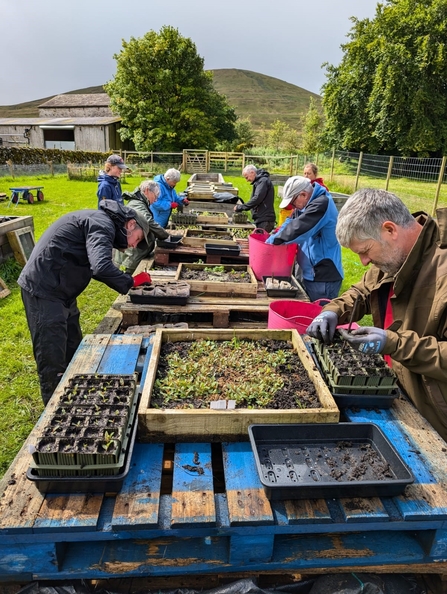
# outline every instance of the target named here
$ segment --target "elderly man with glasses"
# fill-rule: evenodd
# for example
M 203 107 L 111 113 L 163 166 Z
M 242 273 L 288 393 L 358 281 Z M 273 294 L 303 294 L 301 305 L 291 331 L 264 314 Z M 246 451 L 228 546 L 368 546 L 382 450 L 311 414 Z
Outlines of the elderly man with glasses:
M 282 225 L 279 229 L 270 236 L 266 243 L 277 245 L 285 243 L 296 243 L 299 247 L 297 259 L 302 277 L 302 282 L 311 301 L 317 301 L 321 299 L 332 299 L 338 296 L 343 278 L 343 272 L 341 256 L 341 248 L 335 234 L 338 212 L 330 193 L 316 182 L 312 183 L 306 177 L 294 176 L 288 179 L 284 186 L 283 199 L 279 208 L 285 208 L 291 204 L 294 208 L 294 212 Z
M 149 227 L 148 242 L 143 245 L 133 248 L 129 248 L 123 253 L 118 252 L 115 258 L 115 262 L 122 267 L 126 273 L 133 274 L 141 260 L 148 258 L 154 250 L 155 246 L 155 240 L 159 239 L 163 240 L 169 238 L 169 233 L 155 221 L 151 208 L 154 203 L 156 203 L 160 194 L 160 188 L 156 181 L 149 180 L 145 180 L 132 192 L 124 192 L 123 195 L 124 200 L 128 201 L 127 206 L 131 208 L 147 220 Z

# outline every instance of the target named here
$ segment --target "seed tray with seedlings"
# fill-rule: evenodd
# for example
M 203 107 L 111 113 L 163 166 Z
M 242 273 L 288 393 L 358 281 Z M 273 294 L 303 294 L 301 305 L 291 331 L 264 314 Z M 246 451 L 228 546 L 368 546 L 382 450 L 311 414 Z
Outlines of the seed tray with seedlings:
M 392 369 L 388 367 L 382 356 L 378 354 L 364 354 L 352 348 L 337 332 L 332 345 L 326 345 L 318 340 L 312 340 L 312 347 L 319 365 L 331 390 L 343 394 L 369 394 L 386 395 L 396 391 L 397 379 Z
M 248 221 L 248 216 L 246 212 L 234 212 L 233 216 L 232 217 L 232 222 L 236 224 L 246 224 Z
M 245 297 L 256 298 L 258 284 L 256 279 L 250 266 L 244 265 L 215 265 L 180 263 L 177 278 L 179 280 L 185 281 L 190 285 L 191 295 L 199 295 L 203 294 L 219 296 L 240 297 Z
M 196 225 L 197 223 L 197 219 L 198 215 L 194 213 L 188 214 L 190 213 L 175 213 L 171 215 L 171 219 L 172 223 L 180 225 Z
M 136 416 L 137 400 L 137 375 L 80 374 L 72 377 L 57 407 L 31 449 L 33 461 L 30 466 L 36 476 L 77 476 L 118 474 L 124 465 L 133 423 Z

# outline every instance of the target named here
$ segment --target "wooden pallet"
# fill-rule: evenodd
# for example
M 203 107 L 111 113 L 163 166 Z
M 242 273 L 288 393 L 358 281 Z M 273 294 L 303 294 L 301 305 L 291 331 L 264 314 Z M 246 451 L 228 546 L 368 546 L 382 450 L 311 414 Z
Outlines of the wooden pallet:
M 28 447 L 46 420 L 46 410 L 0 483 L 0 580 L 7 582 L 45 580 L 100 579 L 132 577 L 192 576 L 249 572 L 289 573 L 372 572 L 447 573 L 447 475 L 446 444 L 406 399 L 400 397 L 390 410 L 346 410 L 347 421 L 377 423 L 415 475 L 415 482 L 400 497 L 268 501 L 257 474 L 249 442 L 224 443 L 136 444 L 130 472 L 119 495 L 86 494 L 44 495 L 24 476 L 30 459 Z M 70 376 L 77 372 L 126 373 L 137 368 L 143 347 L 140 337 L 91 335 L 85 337 L 48 407 L 52 407 Z M 190 471 L 192 465 L 200 466 L 204 473 Z M 145 360 L 151 355 L 147 346 Z

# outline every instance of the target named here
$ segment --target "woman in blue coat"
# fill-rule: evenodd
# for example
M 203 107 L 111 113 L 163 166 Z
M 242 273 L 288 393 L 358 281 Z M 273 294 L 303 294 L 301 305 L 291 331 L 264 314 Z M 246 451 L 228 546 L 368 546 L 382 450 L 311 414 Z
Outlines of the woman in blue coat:
M 166 228 L 168 224 L 172 209 L 177 208 L 179 204 L 187 205 L 190 202 L 185 198 L 178 195 L 175 190 L 176 185 L 180 179 L 181 175 L 179 171 L 173 168 L 167 170 L 165 174 L 161 174 L 154 177 L 154 181 L 157 182 L 160 188 L 160 194 L 156 202 L 151 205 L 151 210 L 153 214 L 155 222 L 159 224 L 161 227 Z

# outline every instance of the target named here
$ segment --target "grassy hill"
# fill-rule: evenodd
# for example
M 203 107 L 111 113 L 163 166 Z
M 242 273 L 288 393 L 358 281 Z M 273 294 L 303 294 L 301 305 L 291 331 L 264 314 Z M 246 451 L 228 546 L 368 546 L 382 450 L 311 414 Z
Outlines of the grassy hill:
M 308 110 L 310 97 L 320 100 L 319 96 L 302 88 L 276 78 L 246 70 L 232 69 L 218 69 L 212 71 L 215 88 L 221 93 L 225 95 L 240 117 L 250 117 L 254 128 L 260 128 L 264 122 L 267 126 L 277 119 L 283 120 L 294 128 L 299 128 L 300 116 Z M 53 97 L 47 97 L 19 104 L 8 106 L 0 106 L 0 117 L 37 117 L 39 105 Z M 75 90 L 69 93 L 100 93 L 104 92 L 102 85 Z

